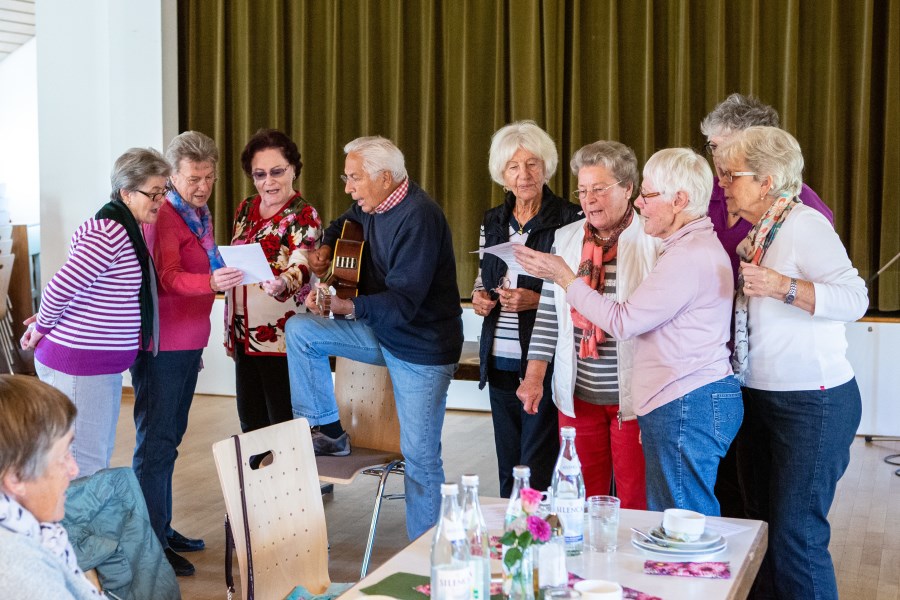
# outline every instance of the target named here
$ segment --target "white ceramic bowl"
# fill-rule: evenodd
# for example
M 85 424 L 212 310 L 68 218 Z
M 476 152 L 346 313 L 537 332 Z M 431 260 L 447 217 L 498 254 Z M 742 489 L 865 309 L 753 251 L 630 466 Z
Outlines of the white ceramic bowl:
M 611 581 L 599 580 L 585 580 L 575 583 L 574 587 L 581 595 L 582 600 L 622 600 L 623 596 L 623 588 L 617 583 Z
M 705 516 L 698 512 L 682 509 L 673 509 L 664 510 L 663 523 L 664 532 L 667 536 L 680 541 L 687 542 L 694 542 L 700 539 L 705 529 Z

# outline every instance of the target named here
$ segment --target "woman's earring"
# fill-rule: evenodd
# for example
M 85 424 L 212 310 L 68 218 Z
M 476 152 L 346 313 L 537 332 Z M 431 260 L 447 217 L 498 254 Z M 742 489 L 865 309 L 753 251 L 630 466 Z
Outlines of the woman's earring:
M 508 193 L 510 191 L 508 187 L 504 186 L 502 188 L 504 193 Z

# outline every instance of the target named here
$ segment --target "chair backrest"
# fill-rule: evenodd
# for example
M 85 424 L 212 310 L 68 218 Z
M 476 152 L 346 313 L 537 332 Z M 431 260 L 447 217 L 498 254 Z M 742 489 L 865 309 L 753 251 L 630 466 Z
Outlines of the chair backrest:
M 239 562 L 242 597 L 248 598 L 248 580 L 246 542 L 238 469 L 242 470 L 251 542 L 255 600 L 284 599 L 298 584 L 315 594 L 323 593 L 330 584 L 328 572 L 328 543 L 323 505 L 308 421 L 304 419 L 296 419 L 237 436 L 241 447 L 241 465 L 237 460 L 234 437 L 213 444 L 213 452 L 235 543 L 235 551 Z M 271 463 L 254 470 L 249 465 L 249 457 L 267 452 L 273 455 Z
M 5 319 L 8 311 L 8 298 L 10 281 L 15 255 L 11 254 L 0 256 L 0 319 Z
M 400 453 L 400 429 L 393 392 L 392 384 L 386 367 L 361 363 L 337 356 L 335 370 L 335 397 L 337 401 L 342 428 L 350 434 L 351 442 L 354 447 L 368 448 Z

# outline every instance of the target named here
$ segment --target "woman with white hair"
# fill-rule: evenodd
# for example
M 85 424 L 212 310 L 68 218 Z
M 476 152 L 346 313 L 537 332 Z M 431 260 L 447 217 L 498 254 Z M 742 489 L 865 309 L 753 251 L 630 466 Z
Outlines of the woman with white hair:
M 482 253 L 479 271 L 471 296 L 475 313 L 484 316 L 480 344 L 480 389 L 488 385 L 499 471 L 501 497 L 509 497 L 513 484 L 512 470 L 517 464 L 531 467 L 531 484 L 536 489 L 546 489 L 550 485 L 559 445 L 557 413 L 552 404 L 550 385 L 552 369 L 548 370 L 541 383 L 542 401 L 533 413 L 525 412 L 515 393 L 525 373 L 525 366 L 543 281 L 521 272 L 510 272 L 505 263 L 493 254 Z M 559 154 L 551 137 L 532 121 L 519 121 L 502 127 L 493 135 L 489 156 L 489 168 L 492 179 L 505 190 L 504 203 L 485 212 L 480 233 L 480 249 L 508 242 L 520 243 L 540 251 L 550 251 L 556 229 L 579 219 L 580 207 L 555 195 L 546 184 L 556 171 Z
M 743 411 L 739 386 L 731 372 L 728 347 L 733 284 L 729 261 L 706 214 L 712 183 L 712 172 L 704 159 L 689 149 L 665 149 L 651 156 L 644 169 L 644 179 L 637 204 L 646 233 L 662 240 L 662 252 L 655 266 L 624 302 L 605 297 L 572 271 L 562 258 L 524 248 L 516 249 L 516 256 L 529 273 L 554 281 L 557 293 L 565 294 L 569 304 L 589 321 L 620 340 L 634 339 L 633 370 L 641 375 L 632 379 L 633 408 L 638 417 L 646 463 L 647 503 L 650 511 L 675 507 L 692 509 L 708 515 L 719 515 L 719 506 L 713 492 L 718 464 L 738 430 Z
M 738 468 L 749 518 L 769 521 L 769 548 L 756 581 L 759 597 L 837 599 L 837 591 L 833 565 L 828 550 L 830 529 L 827 517 L 838 481 L 850 461 L 849 448 L 861 419 L 861 399 L 853 370 L 845 355 L 847 345 L 844 323 L 862 317 L 868 305 L 867 290 L 838 236 L 823 215 L 799 201 L 803 160 L 798 142 L 789 134 L 775 127 L 750 127 L 717 151 L 721 187 L 742 218 L 754 225 L 737 250 L 742 260 L 735 309 L 734 371 L 742 383 L 747 423 L 737 445 Z

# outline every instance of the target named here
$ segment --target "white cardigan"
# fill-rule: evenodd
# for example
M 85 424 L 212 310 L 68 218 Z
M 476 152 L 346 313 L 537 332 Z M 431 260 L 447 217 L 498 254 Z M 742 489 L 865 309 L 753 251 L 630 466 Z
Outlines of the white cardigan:
M 626 300 L 654 267 L 659 255 L 661 241 L 646 234 L 643 227 L 643 220 L 635 213 L 632 222 L 619 237 L 616 264 L 616 301 L 621 302 Z M 553 284 L 558 330 L 552 384 L 554 402 L 558 409 L 568 416 L 574 418 L 574 393 L 576 378 L 577 350 L 574 343 L 574 327 L 565 292 L 560 286 Z M 635 418 L 632 406 L 631 381 L 633 366 L 633 340 L 616 340 L 618 360 L 619 411 L 622 419 L 626 420 Z M 554 241 L 555 253 L 562 257 L 573 271 L 577 271 L 581 258 L 584 235 L 585 218 L 557 230 Z

